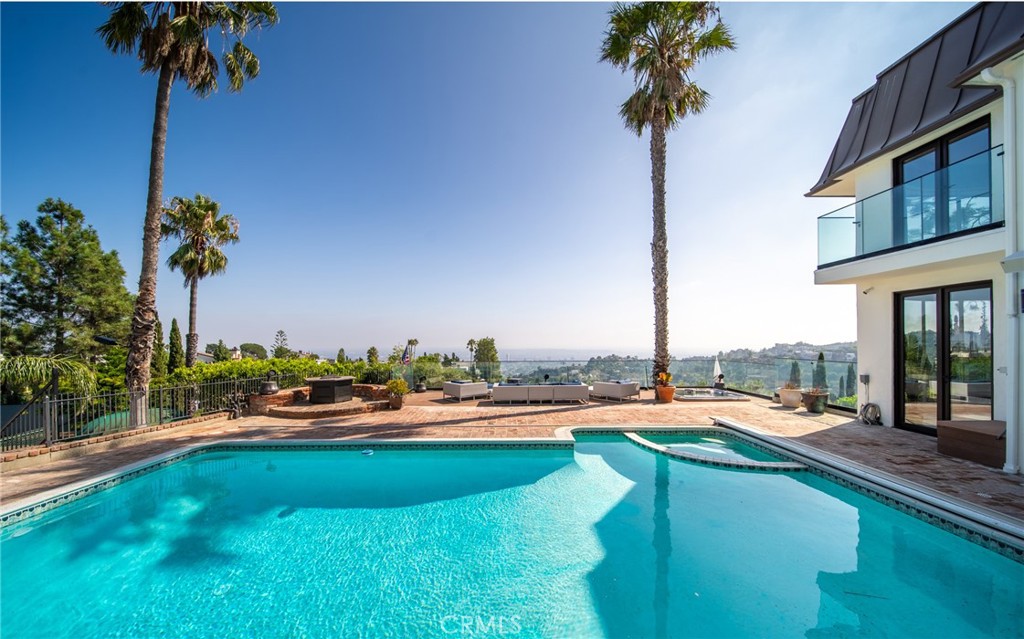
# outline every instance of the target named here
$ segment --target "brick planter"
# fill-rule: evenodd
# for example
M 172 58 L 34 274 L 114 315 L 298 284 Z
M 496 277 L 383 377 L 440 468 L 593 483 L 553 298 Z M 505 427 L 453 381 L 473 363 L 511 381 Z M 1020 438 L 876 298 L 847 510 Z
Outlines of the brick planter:
M 268 415 L 271 408 L 289 406 L 299 402 L 307 400 L 309 395 L 309 387 L 298 387 L 300 388 L 285 389 L 271 395 L 251 394 L 249 397 L 249 413 L 252 415 Z
M 388 392 L 385 386 L 373 384 L 355 384 L 353 387 L 353 391 L 355 396 L 370 400 L 381 400 L 388 399 Z

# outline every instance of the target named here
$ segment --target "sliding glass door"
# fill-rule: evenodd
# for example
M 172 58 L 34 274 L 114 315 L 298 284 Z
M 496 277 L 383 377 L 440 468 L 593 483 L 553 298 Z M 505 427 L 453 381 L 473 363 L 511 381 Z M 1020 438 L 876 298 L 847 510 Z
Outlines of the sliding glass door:
M 896 426 L 934 434 L 937 420 L 992 420 L 992 317 L 991 286 L 986 283 L 908 292 L 897 295 L 898 330 L 896 349 Z
M 903 344 L 901 361 L 903 385 L 903 420 L 905 425 L 935 429 L 938 416 L 938 323 L 938 294 L 933 292 L 902 296 L 902 340 Z
M 950 319 L 949 354 L 949 386 L 950 420 L 992 420 L 992 337 L 991 332 L 992 316 L 991 291 L 988 287 L 951 291 L 948 295 L 948 315 Z

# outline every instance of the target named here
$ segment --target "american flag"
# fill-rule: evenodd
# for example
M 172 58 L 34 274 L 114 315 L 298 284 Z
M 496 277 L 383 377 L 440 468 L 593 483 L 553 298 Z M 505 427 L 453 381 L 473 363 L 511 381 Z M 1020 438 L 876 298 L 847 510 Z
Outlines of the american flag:
M 411 363 L 411 356 L 410 347 L 411 346 L 407 345 L 403 353 L 402 358 L 402 364 L 407 365 Z

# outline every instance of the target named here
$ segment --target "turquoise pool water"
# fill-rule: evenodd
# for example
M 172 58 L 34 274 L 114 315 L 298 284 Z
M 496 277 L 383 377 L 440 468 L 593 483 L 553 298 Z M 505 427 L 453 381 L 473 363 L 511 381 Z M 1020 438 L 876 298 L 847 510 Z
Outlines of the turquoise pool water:
M 579 441 L 576 450 L 448 450 L 352 452 L 250 451 L 199 455 L 6 529 L 0 535 L 0 588 L 3 637 L 602 637 L 1013 637 L 1024 632 L 1024 566 L 809 474 L 736 473 L 670 460 L 615 437 Z
M 707 457 L 724 459 L 734 461 L 747 461 L 772 462 L 785 461 L 783 458 L 767 453 L 736 439 L 725 436 L 713 436 L 689 434 L 659 434 L 643 433 L 642 437 L 650 442 L 662 445 L 670 449 Z

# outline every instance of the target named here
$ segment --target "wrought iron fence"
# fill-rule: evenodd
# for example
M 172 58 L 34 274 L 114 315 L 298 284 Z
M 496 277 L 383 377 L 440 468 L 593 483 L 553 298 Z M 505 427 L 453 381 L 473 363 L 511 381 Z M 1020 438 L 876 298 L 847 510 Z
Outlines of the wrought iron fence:
M 43 394 L 21 409 L 0 429 L 0 450 L 5 451 L 105 435 L 150 425 L 170 423 L 199 415 L 234 409 L 241 398 L 259 392 L 261 384 L 269 378 L 225 379 L 196 384 L 150 388 L 147 406 L 147 414 L 134 425 L 129 409 L 129 395 L 127 391 L 79 396 L 69 393 Z M 304 376 L 296 374 L 285 374 L 271 377 L 283 388 L 305 385 Z

